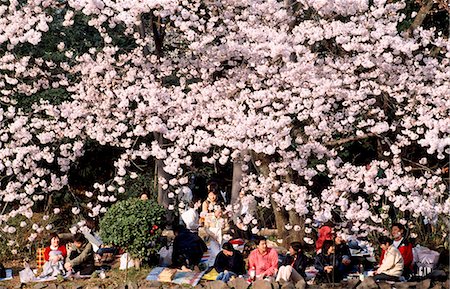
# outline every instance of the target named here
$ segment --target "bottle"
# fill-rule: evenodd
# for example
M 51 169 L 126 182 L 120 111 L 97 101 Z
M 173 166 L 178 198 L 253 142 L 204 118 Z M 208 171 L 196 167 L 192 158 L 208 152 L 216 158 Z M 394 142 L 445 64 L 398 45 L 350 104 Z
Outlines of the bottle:
M 253 266 L 250 270 L 249 272 L 250 278 L 253 282 L 254 281 L 256 276 L 256 268 Z
M 359 264 L 358 269 L 359 273 L 359 277 L 360 281 L 364 281 L 365 277 L 364 272 L 364 266 L 361 264 Z

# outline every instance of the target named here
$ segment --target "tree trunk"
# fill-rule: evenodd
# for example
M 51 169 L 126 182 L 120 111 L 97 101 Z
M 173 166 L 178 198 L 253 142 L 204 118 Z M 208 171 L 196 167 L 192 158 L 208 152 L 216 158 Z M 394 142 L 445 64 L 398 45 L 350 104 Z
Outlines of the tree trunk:
M 138 29 L 140 35 L 142 39 L 145 39 L 147 35 L 146 31 L 147 21 L 145 18 L 145 16 L 141 14 L 142 15 L 139 15 L 138 19 L 140 22 Z M 148 46 L 149 45 L 145 45 L 143 51 L 145 56 L 149 55 L 150 54 L 150 50 Z
M 168 207 L 170 203 L 168 196 L 168 191 L 167 189 L 163 189 L 163 186 L 159 180 L 162 178 L 166 179 L 167 181 L 170 179 L 170 175 L 166 172 L 163 170 L 164 164 L 163 160 L 159 159 L 158 158 L 155 162 L 155 164 L 157 169 L 158 183 L 157 181 L 158 187 L 157 200 L 159 204 L 166 208 L 168 208 Z M 159 146 L 163 147 L 164 145 L 164 140 L 162 134 L 154 132 L 154 137 L 157 141 L 159 145 Z
M 288 240 L 289 232 L 286 228 L 285 225 L 289 223 L 289 220 L 285 210 L 277 205 L 273 199 L 271 199 L 272 208 L 274 213 L 275 220 L 277 232 L 277 239 L 279 239 L 283 240 L 282 245 L 282 246 L 286 247 L 288 243 L 289 244 Z
M 282 244 L 286 247 L 289 243 L 289 232 L 286 228 L 285 225 L 289 223 L 289 217 L 284 208 L 280 208 L 273 199 L 271 196 L 270 200 L 275 220 L 276 227 L 277 231 L 277 238 L 283 240 Z M 252 157 L 253 159 L 261 161 L 261 165 L 257 169 L 260 174 L 266 177 L 268 176 L 270 172 L 269 165 L 270 161 L 266 155 L 257 154 L 253 154 Z M 272 190 L 274 193 L 279 189 L 273 185 Z
M 293 227 L 297 226 L 301 227 L 299 231 L 291 230 L 289 236 L 288 234 L 287 242 L 295 242 L 293 241 L 303 242 L 303 238 L 305 237 L 305 221 L 304 217 L 299 216 L 299 214 L 293 210 L 289 210 L 289 222 Z
M 271 203 L 274 215 L 277 232 L 277 238 L 283 240 L 282 245 L 286 248 L 288 248 L 291 242 L 296 241 L 303 242 L 303 238 L 305 237 L 305 222 L 304 217 L 299 216 L 295 210 L 286 211 L 285 209 L 278 206 L 275 201 L 271 198 Z M 269 161 L 268 156 L 262 155 L 252 154 L 252 159 L 261 161 L 261 165 L 257 168 L 259 173 L 264 176 L 268 176 L 270 172 L 269 167 L 270 159 Z M 283 181 L 287 183 L 293 182 L 290 174 L 288 174 Z M 284 227 L 288 224 L 291 225 L 292 229 L 288 230 Z M 272 188 L 273 192 L 277 192 L 278 188 L 274 186 Z M 300 230 L 297 231 L 293 229 L 296 226 L 300 226 Z
M 242 167 L 243 161 L 239 159 L 238 159 L 234 161 L 233 162 L 233 172 L 232 181 L 231 198 L 230 202 L 231 204 L 235 204 L 239 199 L 239 194 L 242 187 L 241 186 L 240 182 L 241 182 L 243 178 L 243 174 Z
M 166 223 L 169 227 L 177 223 L 177 217 L 174 209 L 170 210 L 168 209 L 171 204 L 175 209 L 176 205 L 176 200 L 168 198 L 168 189 L 164 189 L 162 183 L 158 180 L 162 178 L 169 181 L 172 176 L 163 170 L 164 164 L 164 160 L 157 159 L 155 163 L 157 171 L 158 181 L 158 187 L 157 202 L 162 206 L 167 209 L 166 212 Z M 160 146 L 163 147 L 165 143 L 162 134 L 154 132 L 154 136 Z
M 158 57 L 162 57 L 163 55 L 163 42 L 165 34 L 163 25 L 161 17 L 154 16 L 153 11 L 150 15 L 150 21 L 151 27 L 153 34 L 153 38 L 155 45 L 155 52 Z

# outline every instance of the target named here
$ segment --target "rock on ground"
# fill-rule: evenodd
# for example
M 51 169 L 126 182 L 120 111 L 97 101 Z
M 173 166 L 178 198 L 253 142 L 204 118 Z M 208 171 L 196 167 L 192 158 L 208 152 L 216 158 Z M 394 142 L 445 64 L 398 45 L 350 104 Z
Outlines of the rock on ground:
M 263 289 L 272 289 L 272 286 L 270 282 L 263 280 L 257 280 L 252 283 L 252 288 Z
M 367 278 L 356 287 L 358 289 L 374 289 L 379 288 L 377 284 L 373 278 Z
M 429 279 L 425 279 L 427 280 L 424 280 L 420 282 L 416 285 L 416 289 L 429 289 L 431 285 L 431 280 Z
M 303 279 L 302 279 L 296 283 L 295 286 L 296 289 L 304 289 L 308 286 L 305 285 L 307 285 L 305 280 Z
M 281 289 L 296 289 L 295 285 L 291 282 L 286 282 L 281 285 Z
M 156 288 L 160 288 L 164 285 L 162 283 L 158 281 L 154 281 L 142 280 L 142 281 L 137 284 L 139 284 L 139 288 L 144 289 L 151 289 Z
M 225 283 L 222 281 L 216 280 L 218 281 L 211 281 L 204 284 L 203 288 L 208 289 L 229 289 L 229 286 Z
M 249 286 L 248 282 L 243 278 L 236 278 L 228 282 L 228 286 L 231 288 L 238 289 L 247 289 Z

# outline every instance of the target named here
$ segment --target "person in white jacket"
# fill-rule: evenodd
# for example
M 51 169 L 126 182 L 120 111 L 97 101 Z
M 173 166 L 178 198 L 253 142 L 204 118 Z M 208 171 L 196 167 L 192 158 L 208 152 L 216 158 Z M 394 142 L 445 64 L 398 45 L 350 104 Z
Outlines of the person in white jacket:
M 381 236 L 378 240 L 381 248 L 384 250 L 384 257 L 380 266 L 376 271 L 373 277 L 376 281 L 398 281 L 400 276 L 401 276 L 404 268 L 404 261 L 402 256 L 400 252 L 393 244 L 393 240 L 385 236 Z

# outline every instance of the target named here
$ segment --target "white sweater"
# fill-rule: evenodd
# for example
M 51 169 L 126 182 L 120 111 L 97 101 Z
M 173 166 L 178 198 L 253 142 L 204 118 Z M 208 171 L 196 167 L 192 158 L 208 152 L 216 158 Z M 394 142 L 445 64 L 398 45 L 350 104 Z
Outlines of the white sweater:
M 392 276 L 397 277 L 401 277 L 404 266 L 404 262 L 403 259 L 399 250 L 392 245 L 385 251 L 385 254 L 382 263 L 378 269 L 376 273 L 381 274 L 383 273 Z

